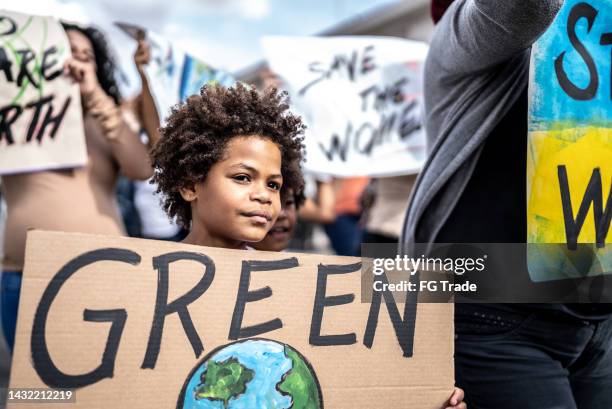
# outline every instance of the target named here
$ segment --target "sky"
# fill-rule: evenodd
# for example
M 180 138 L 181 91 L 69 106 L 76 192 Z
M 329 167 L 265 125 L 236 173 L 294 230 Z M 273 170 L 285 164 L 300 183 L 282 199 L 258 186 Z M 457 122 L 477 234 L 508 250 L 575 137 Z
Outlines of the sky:
M 355 16 L 396 1 L 392 0 L 170 0 L 18 0 L 10 3 L 9 9 L 33 14 L 50 15 L 79 22 L 97 25 L 111 33 L 112 42 L 122 44 L 130 39 L 113 32 L 112 21 L 119 21 L 137 24 L 161 34 L 190 53 L 214 67 L 234 72 L 260 61 L 263 57 L 259 40 L 262 35 L 305 35 L 314 34 Z M 118 54 L 131 53 L 133 45 L 128 48 L 119 46 Z

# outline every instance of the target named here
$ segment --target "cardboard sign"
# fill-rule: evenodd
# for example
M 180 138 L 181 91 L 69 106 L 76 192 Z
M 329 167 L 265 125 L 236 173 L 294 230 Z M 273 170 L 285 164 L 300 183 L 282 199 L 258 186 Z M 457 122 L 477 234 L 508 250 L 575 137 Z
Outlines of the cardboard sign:
M 151 60 L 145 69 L 162 124 L 170 113 L 170 108 L 178 103 L 186 100 L 190 95 L 199 94 L 201 87 L 209 83 L 219 83 L 224 86 L 231 86 L 235 81 L 229 73 L 212 67 L 187 53 L 179 47 L 173 44 L 167 39 L 156 33 L 134 25 L 125 23 L 115 23 L 119 28 L 136 40 L 141 35 L 145 36 L 151 47 Z
M 41 170 L 83 166 L 87 159 L 79 87 L 62 73 L 64 62 L 71 56 L 70 46 L 64 31 L 58 21 L 50 17 L 41 17 L 0 10 L 0 174 L 19 173 Z
M 426 157 L 426 146 L 422 118 L 422 68 L 428 48 L 425 43 L 395 38 L 363 37 L 340 37 L 326 38 L 304 37 L 268 37 L 263 40 L 263 47 L 271 69 L 281 77 L 291 97 L 292 109 L 302 116 L 308 127 L 305 140 L 307 157 L 305 168 L 319 174 L 324 173 L 341 177 L 364 176 L 386 176 L 418 173 Z
M 75 408 L 337 408 L 441 408 L 453 390 L 453 309 L 451 304 L 417 304 L 416 313 L 405 313 L 405 305 L 414 312 L 414 304 L 381 303 L 379 296 L 373 303 L 360 303 L 360 258 L 231 250 L 136 239 L 32 231 L 28 233 L 25 268 L 10 386 L 14 388 L 29 387 L 76 388 Z
M 529 143 L 527 168 L 528 182 L 528 214 L 529 272 L 534 281 L 541 281 L 612 273 L 612 256 L 610 223 L 612 216 L 612 95 L 610 61 L 612 45 L 612 0 L 567 0 L 551 26 L 533 47 L 530 78 Z

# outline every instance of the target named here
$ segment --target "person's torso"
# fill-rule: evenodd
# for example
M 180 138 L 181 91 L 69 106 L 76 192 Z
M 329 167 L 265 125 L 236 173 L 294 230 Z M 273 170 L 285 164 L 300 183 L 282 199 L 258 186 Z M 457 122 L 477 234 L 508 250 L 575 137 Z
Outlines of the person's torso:
M 472 175 L 455 207 L 436 237 L 436 243 L 525 243 L 527 236 L 526 170 L 528 125 L 527 118 L 527 92 L 524 92 L 487 138 Z M 576 318 L 598 320 L 608 318 L 612 312 L 612 304 L 543 304 L 505 304 L 487 305 L 486 308 L 496 308 L 526 314 L 539 310 L 554 310 Z M 515 273 L 528 276 L 527 267 L 525 259 L 524 268 Z M 456 307 L 461 312 L 461 304 Z
M 22 270 L 27 230 L 33 228 L 38 229 L 115 235 L 124 233 L 115 198 L 115 186 L 117 175 L 117 166 L 113 158 L 111 148 L 93 117 L 85 116 L 85 123 L 88 163 L 84 168 L 45 171 L 2 176 L 2 181 L 4 197 L 7 203 L 7 215 L 5 231 L 3 269 Z

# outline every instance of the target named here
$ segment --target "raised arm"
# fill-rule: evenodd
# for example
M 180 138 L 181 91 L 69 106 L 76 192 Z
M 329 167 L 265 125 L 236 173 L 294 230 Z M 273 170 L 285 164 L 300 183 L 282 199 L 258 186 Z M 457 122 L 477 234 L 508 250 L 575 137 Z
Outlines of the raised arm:
M 141 91 L 136 100 L 137 113 L 141 124 L 149 139 L 149 147 L 151 148 L 156 144 L 160 137 L 159 129 L 160 127 L 160 119 L 154 99 L 150 89 L 148 78 L 145 71 L 145 67 L 149 62 L 151 57 L 149 44 L 144 38 L 144 34 L 138 41 L 138 46 L 134 56 L 134 61 L 141 80 Z
M 153 172 L 148 155 L 147 148 L 140 139 L 139 135 L 130 128 L 126 122 L 121 111 L 120 107 L 116 106 L 113 100 L 100 89 L 87 96 L 84 96 L 85 110 L 93 115 L 98 121 L 106 138 L 110 145 L 113 157 L 118 164 L 122 174 L 129 179 L 136 180 L 145 180 L 152 176 Z
M 563 0 L 456 0 L 449 8 L 436 27 L 432 40 L 428 64 L 432 64 L 449 75 L 463 75 L 487 69 L 512 57 L 521 51 L 531 46 L 552 22 L 563 3 Z
M 118 163 L 122 173 L 130 179 L 144 180 L 152 176 L 153 172 L 148 155 L 146 146 L 141 142 L 139 136 L 129 128 L 123 117 L 120 107 L 116 105 L 112 98 L 106 94 L 98 82 L 95 71 L 95 66 L 72 58 L 65 63 L 65 70 L 79 85 L 84 112 L 92 115 L 99 123 L 103 132 L 111 147 L 113 156 Z

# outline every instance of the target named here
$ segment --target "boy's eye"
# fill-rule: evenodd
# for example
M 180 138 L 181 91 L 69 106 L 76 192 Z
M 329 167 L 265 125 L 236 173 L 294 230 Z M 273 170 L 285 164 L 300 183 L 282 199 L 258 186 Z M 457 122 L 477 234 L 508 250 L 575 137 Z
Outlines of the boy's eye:
M 244 174 L 241 174 L 233 176 L 233 179 L 242 182 L 249 182 L 251 179 L 249 175 Z
M 268 185 L 271 189 L 278 191 L 280 191 L 282 186 L 280 183 L 276 182 L 269 182 Z

